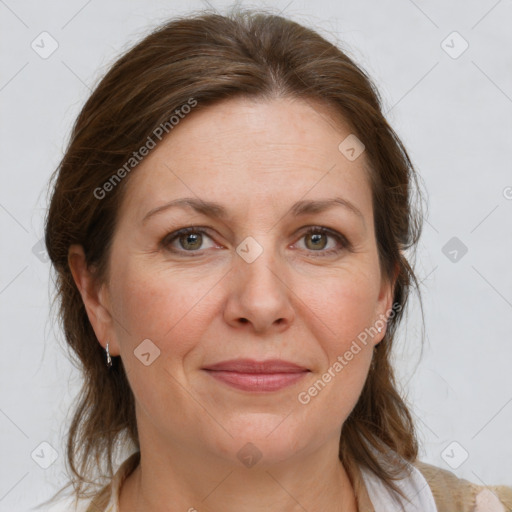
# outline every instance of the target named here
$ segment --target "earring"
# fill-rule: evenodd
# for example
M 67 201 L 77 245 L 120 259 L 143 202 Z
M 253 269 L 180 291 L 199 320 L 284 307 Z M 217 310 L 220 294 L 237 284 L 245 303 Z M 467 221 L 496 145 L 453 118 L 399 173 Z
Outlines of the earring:
M 106 347 L 105 351 L 106 350 L 107 363 L 107 367 L 110 368 L 112 365 L 112 360 L 109 351 L 109 343 L 107 343 Z
M 379 327 L 377 329 L 379 333 L 383 330 L 381 329 L 383 328 Z
M 372 371 L 375 369 L 376 365 L 376 357 L 375 352 L 376 346 L 375 346 L 372 352 L 372 357 L 370 367 L 370 371 Z

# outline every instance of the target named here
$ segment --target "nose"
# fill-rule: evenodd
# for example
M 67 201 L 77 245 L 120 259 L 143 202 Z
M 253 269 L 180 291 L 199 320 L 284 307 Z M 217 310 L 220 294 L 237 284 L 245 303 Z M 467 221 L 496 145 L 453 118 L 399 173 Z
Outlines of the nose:
M 229 288 L 224 315 L 227 323 L 237 328 L 243 326 L 260 334 L 270 330 L 280 332 L 289 327 L 292 323 L 295 315 L 291 300 L 293 293 L 289 283 L 286 283 L 286 275 L 277 259 L 270 249 L 265 248 L 255 260 L 250 263 L 236 253 L 234 257 L 233 270 L 230 274 Z

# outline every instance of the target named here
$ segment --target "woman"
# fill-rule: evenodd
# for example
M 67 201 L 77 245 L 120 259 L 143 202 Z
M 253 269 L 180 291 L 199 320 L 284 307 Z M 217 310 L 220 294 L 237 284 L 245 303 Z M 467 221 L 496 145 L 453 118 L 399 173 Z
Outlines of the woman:
M 83 365 L 84 385 L 68 437 L 68 460 L 75 477 L 75 495 L 89 511 L 127 512 L 264 510 L 427 511 L 512 510 L 512 489 L 504 486 L 485 488 L 417 460 L 418 444 L 411 415 L 397 390 L 390 361 L 391 347 L 412 285 L 419 285 L 403 251 L 414 248 L 421 233 L 421 215 L 412 209 L 412 187 L 418 180 L 405 149 L 382 115 L 378 94 L 367 75 L 345 54 L 311 30 L 278 16 L 243 11 L 226 16 L 207 14 L 173 20 L 150 35 L 119 59 L 95 90 L 76 121 L 70 144 L 57 172 L 46 227 L 46 247 L 55 268 L 65 337 Z M 134 452 L 113 475 L 114 455 L 130 442 Z M 88 484 L 105 470 L 109 481 L 100 489 Z

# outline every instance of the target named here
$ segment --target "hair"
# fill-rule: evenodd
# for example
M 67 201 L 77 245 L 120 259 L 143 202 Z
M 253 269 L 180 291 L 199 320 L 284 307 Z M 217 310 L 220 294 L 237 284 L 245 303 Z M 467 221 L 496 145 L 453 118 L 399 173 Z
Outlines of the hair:
M 104 350 L 96 338 L 68 264 L 69 245 L 82 244 L 88 266 L 100 283 L 108 280 L 111 244 L 130 173 L 134 154 L 163 128 L 170 134 L 170 118 L 184 105 L 196 101 L 195 111 L 234 97 L 270 100 L 277 98 L 301 99 L 325 105 L 335 121 L 342 119 L 365 145 L 364 159 L 371 186 L 377 247 L 382 274 L 393 283 L 394 315 L 390 315 L 385 336 L 374 350 L 374 359 L 359 400 L 344 423 L 340 437 L 339 458 L 345 465 L 356 463 L 374 473 L 385 485 L 401 494 L 395 483 L 404 468 L 418 457 L 418 441 L 411 413 L 399 392 L 390 359 L 393 342 L 413 285 L 421 298 L 419 283 L 404 251 L 416 248 L 422 229 L 422 214 L 414 208 L 412 184 L 420 197 L 416 172 L 402 143 L 383 115 L 380 95 L 368 74 L 337 46 L 312 29 L 278 15 L 249 10 L 232 10 L 226 15 L 205 11 L 167 21 L 123 54 L 100 81 L 76 119 L 65 154 L 50 181 L 52 193 L 45 225 L 45 243 L 53 266 L 59 321 L 66 339 L 83 375 L 83 383 L 67 435 L 66 458 L 76 499 L 87 498 L 94 485 L 95 470 L 112 478 L 116 444 L 131 442 L 139 450 L 134 398 L 120 357 L 112 357 L 113 365 L 107 372 Z M 394 452 L 398 455 L 388 465 L 382 457 Z

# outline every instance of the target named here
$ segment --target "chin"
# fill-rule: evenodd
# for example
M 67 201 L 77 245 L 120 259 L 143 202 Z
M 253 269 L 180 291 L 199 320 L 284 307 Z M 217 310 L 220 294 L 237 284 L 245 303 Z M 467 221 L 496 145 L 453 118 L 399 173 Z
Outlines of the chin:
M 217 447 L 221 452 L 223 457 L 227 457 L 231 461 L 235 460 L 249 468 L 256 466 L 260 469 L 268 468 L 294 457 L 309 445 L 306 432 L 301 433 L 298 423 L 289 423 L 290 417 L 284 419 L 286 415 L 253 414 L 244 416 L 224 426 L 233 437 L 224 436 L 222 442 Z

